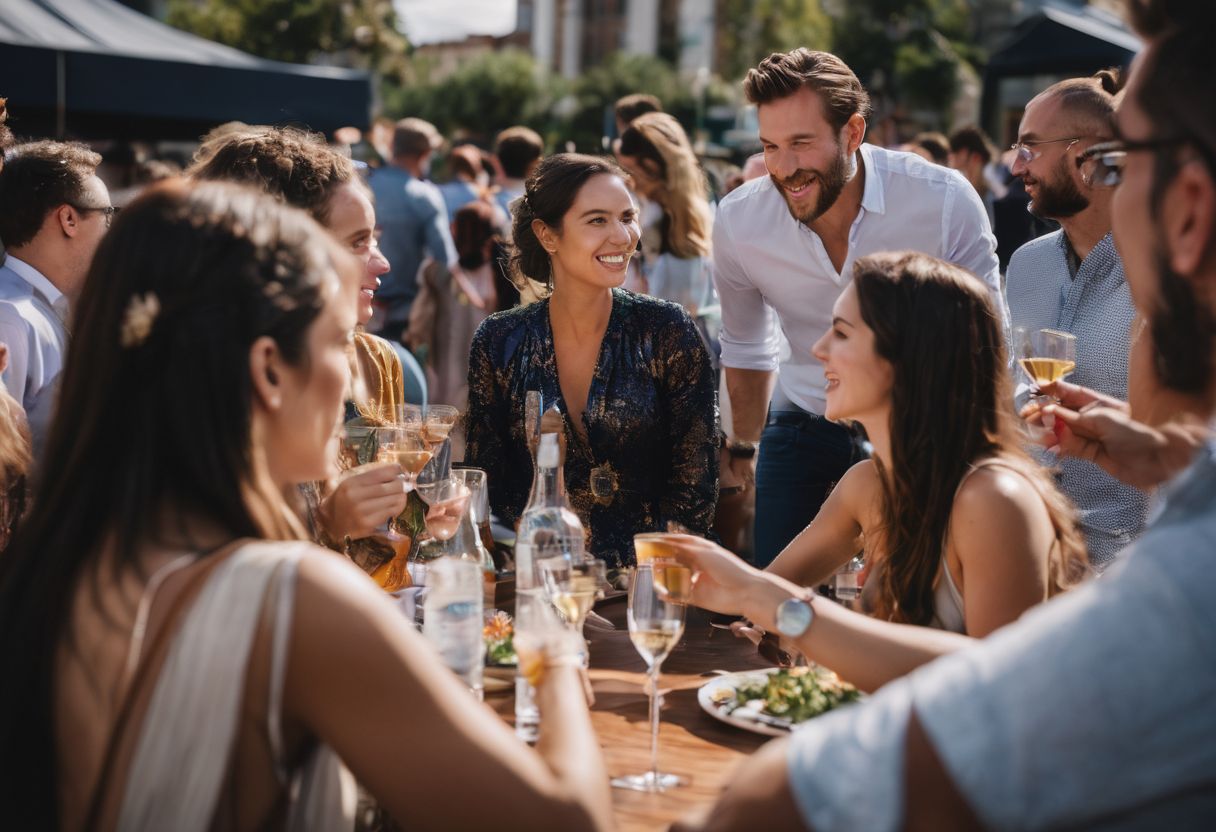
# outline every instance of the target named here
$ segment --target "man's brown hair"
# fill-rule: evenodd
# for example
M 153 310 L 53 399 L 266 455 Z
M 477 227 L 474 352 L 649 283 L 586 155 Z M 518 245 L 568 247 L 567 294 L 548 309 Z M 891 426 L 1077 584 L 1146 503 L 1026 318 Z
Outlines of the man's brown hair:
M 433 124 L 420 118 L 411 117 L 402 119 L 395 124 L 392 145 L 393 157 L 419 157 L 443 147 L 443 138 Z
M 975 126 L 965 126 L 954 131 L 949 138 L 949 148 L 951 152 L 968 151 L 979 156 L 985 164 L 989 163 L 996 154 L 995 148 L 985 133 L 979 128 Z
M 1059 101 L 1060 109 L 1072 130 L 1089 131 L 1094 137 L 1108 139 L 1114 135 L 1115 125 L 1115 115 L 1119 94 L 1124 84 L 1124 74 L 1118 67 L 1100 71 L 1089 77 L 1066 79 L 1047 88 L 1042 95 L 1055 98 Z
M 79 208 L 98 207 L 81 205 L 86 180 L 93 176 L 102 159 L 100 155 L 82 144 L 51 141 L 39 141 L 12 146 L 5 152 L 3 168 L 0 172 L 0 240 L 8 248 L 25 245 L 37 235 L 49 213 L 62 205 L 70 204 Z
M 532 167 L 544 154 L 544 145 L 540 135 L 533 130 L 523 126 L 515 126 L 506 129 L 499 133 L 495 140 L 494 153 L 498 158 L 504 173 L 509 178 L 522 179 L 528 176 Z
M 804 88 L 814 90 L 822 99 L 826 118 L 838 132 L 854 113 L 867 119 L 871 111 L 870 97 L 855 74 L 839 57 L 828 53 L 800 47 L 786 53 L 773 53 L 749 71 L 744 83 L 744 93 L 752 104 L 760 105 L 791 96 Z
M 617 100 L 614 107 L 614 114 L 617 119 L 626 124 L 630 123 L 642 115 L 651 112 L 662 112 L 662 104 L 656 96 L 643 93 L 635 93 L 623 97 Z

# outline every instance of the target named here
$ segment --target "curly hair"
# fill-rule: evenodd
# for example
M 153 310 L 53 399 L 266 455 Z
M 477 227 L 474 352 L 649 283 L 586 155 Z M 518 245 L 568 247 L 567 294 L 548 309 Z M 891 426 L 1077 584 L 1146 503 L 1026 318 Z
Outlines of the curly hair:
M 291 127 L 254 126 L 210 136 L 201 146 L 186 176 L 198 181 L 224 181 L 250 184 L 290 205 L 304 209 L 323 225 L 327 220 L 330 200 L 337 188 L 350 182 L 361 183 L 351 160 L 329 147 L 322 135 Z

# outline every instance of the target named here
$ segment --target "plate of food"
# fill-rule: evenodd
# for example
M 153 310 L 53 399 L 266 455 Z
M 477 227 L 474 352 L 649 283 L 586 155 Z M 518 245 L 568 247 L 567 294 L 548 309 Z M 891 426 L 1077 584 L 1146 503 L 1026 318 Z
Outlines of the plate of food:
M 861 699 L 862 695 L 856 688 L 825 668 L 813 665 L 809 667 L 779 668 L 722 675 L 698 689 L 698 702 L 708 714 L 728 724 L 756 733 L 771 736 L 785 736 L 808 720 Z

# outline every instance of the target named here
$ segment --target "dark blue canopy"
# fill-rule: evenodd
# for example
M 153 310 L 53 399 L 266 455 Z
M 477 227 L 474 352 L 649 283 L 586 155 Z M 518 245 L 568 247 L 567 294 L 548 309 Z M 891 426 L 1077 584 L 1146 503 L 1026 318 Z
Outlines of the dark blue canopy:
M 235 119 L 252 123 L 296 123 L 327 132 L 346 125 L 366 126 L 370 115 L 371 89 L 368 73 L 338 68 L 290 64 L 262 59 L 170 27 L 111 0 L 4 0 L 0 23 L 0 96 L 8 96 L 14 133 L 124 138 L 193 138 L 216 124 Z

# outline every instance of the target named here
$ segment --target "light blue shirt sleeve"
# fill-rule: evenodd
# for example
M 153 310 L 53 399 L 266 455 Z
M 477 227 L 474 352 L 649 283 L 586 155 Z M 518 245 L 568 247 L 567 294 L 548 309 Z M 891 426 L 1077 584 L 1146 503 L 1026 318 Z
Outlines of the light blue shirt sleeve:
M 17 311 L 7 304 L 0 304 L 0 343 L 4 343 L 8 348 L 9 364 L 2 377 L 5 387 L 10 395 L 24 408 L 28 408 L 27 395 L 27 383 L 31 357 L 30 328 Z
M 1209 561 L 1216 548 L 1216 518 L 1210 493 L 1191 519 L 1150 530 L 1105 576 L 1038 607 L 975 646 L 939 660 L 884 688 L 868 702 L 815 721 L 793 737 L 787 758 L 791 788 L 805 820 L 817 830 L 899 828 L 903 802 L 904 737 L 913 707 L 950 778 L 987 828 L 1017 830 L 1076 828 L 1115 822 L 1124 827 L 1172 828 L 1163 821 L 1214 810 L 1216 771 L 1216 576 Z M 1216 492 L 1216 476 L 1210 476 L 1191 495 Z
M 426 252 L 437 261 L 450 267 L 458 260 L 451 234 L 450 224 L 442 196 L 436 187 L 426 188 L 427 198 L 433 212 L 428 218 L 424 226 Z

